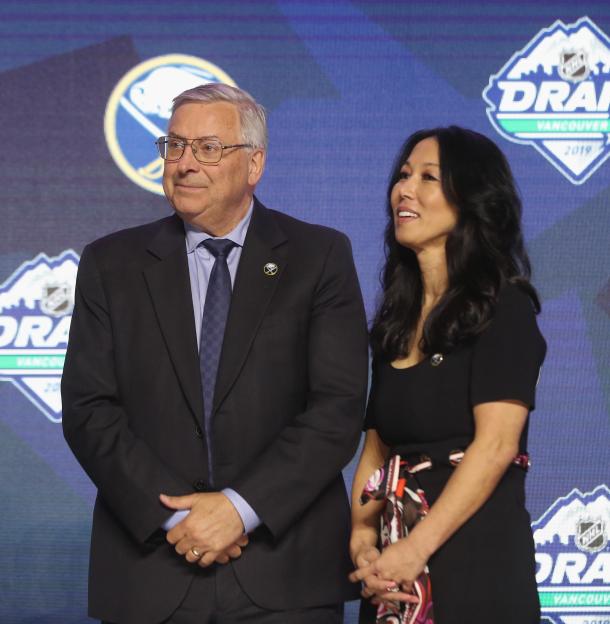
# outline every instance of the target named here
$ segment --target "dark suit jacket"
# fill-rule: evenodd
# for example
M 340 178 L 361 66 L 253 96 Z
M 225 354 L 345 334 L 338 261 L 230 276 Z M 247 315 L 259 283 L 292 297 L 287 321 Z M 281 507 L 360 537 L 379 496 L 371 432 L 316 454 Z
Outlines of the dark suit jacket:
M 240 559 L 232 563 L 241 585 L 257 605 L 276 610 L 341 602 L 356 596 L 346 577 L 351 567 L 348 556 L 349 509 L 341 471 L 352 456 L 359 440 L 367 382 L 367 350 L 365 316 L 349 243 L 343 234 L 324 227 L 306 224 L 256 203 L 237 272 L 215 392 L 214 419 L 215 478 L 217 489 L 232 487 L 245 498 L 263 520 Z M 172 216 L 148 225 L 114 233 L 85 247 L 78 271 L 75 306 L 62 384 L 64 432 L 69 445 L 98 489 L 93 521 L 90 568 L 89 615 L 110 621 L 148 624 L 166 619 L 184 597 L 196 569 L 175 553 L 158 527 L 172 514 L 157 500 L 160 492 L 177 495 L 206 490 L 207 462 L 201 428 L 203 410 L 196 339 L 183 225 L 178 217 Z M 276 277 L 265 276 L 263 266 L 270 261 L 280 266 Z

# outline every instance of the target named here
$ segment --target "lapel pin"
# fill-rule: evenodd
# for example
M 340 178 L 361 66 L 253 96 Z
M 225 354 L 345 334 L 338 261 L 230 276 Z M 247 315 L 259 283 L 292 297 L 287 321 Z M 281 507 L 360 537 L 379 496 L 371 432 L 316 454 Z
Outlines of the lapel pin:
M 442 353 L 436 353 L 431 356 L 431 364 L 434 368 L 438 366 L 443 362 L 444 358 Z
M 268 262 L 270 263 L 265 264 L 263 268 L 263 271 L 266 276 L 275 276 L 277 273 L 279 268 L 277 264 L 272 262 Z

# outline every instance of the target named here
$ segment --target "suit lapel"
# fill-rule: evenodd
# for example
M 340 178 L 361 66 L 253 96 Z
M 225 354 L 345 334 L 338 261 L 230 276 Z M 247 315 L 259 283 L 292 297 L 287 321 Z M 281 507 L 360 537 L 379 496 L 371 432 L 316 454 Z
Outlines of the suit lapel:
M 144 274 L 159 324 L 162 333 L 181 387 L 197 422 L 203 422 L 202 397 L 193 309 L 185 241 L 185 234 L 182 222 L 176 215 L 166 220 L 147 250 L 160 260 L 145 269 Z
M 258 328 L 283 274 L 287 260 L 287 246 L 283 244 L 287 239 L 272 214 L 255 199 L 253 214 L 238 267 L 225 334 L 215 390 L 214 411 L 220 406 L 236 379 L 245 361 Z M 263 269 L 267 263 L 275 263 L 278 267 L 277 273 L 272 276 L 266 275 Z

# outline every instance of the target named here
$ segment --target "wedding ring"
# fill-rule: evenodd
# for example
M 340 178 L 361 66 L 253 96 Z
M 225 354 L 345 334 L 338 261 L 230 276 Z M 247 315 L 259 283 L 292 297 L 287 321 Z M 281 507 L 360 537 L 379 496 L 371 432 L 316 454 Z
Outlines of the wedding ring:
M 400 589 L 398 586 L 394 585 L 391 585 L 386 587 L 386 591 L 388 592 L 395 593 L 400 591 Z
M 194 557 L 199 558 L 203 555 L 202 554 L 196 547 L 192 547 L 190 550 Z

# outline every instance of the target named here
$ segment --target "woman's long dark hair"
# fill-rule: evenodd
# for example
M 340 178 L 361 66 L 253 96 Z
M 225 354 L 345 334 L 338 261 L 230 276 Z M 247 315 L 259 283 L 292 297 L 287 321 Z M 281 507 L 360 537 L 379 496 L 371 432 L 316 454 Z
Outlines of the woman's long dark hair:
M 426 319 L 419 347 L 423 353 L 448 352 L 478 335 L 486 328 L 493 314 L 501 286 L 508 282 L 516 284 L 528 293 L 537 313 L 541 309 L 538 297 L 529 280 L 531 271 L 521 232 L 521 204 L 508 162 L 500 150 L 491 140 L 476 132 L 455 126 L 417 131 L 406 140 L 395 162 L 387 193 L 387 224 L 385 232 L 386 261 L 381 278 L 383 295 L 371 328 L 371 345 L 375 355 L 391 361 L 407 355 L 411 337 L 417 326 L 422 307 L 423 287 L 419 265 L 414 251 L 400 245 L 395 238 L 394 216 L 390 199 L 393 188 L 399 178 L 400 170 L 417 144 L 424 139 L 433 137 L 438 141 L 442 189 L 448 202 L 458 210 L 458 222 L 446 241 L 448 288 Z

